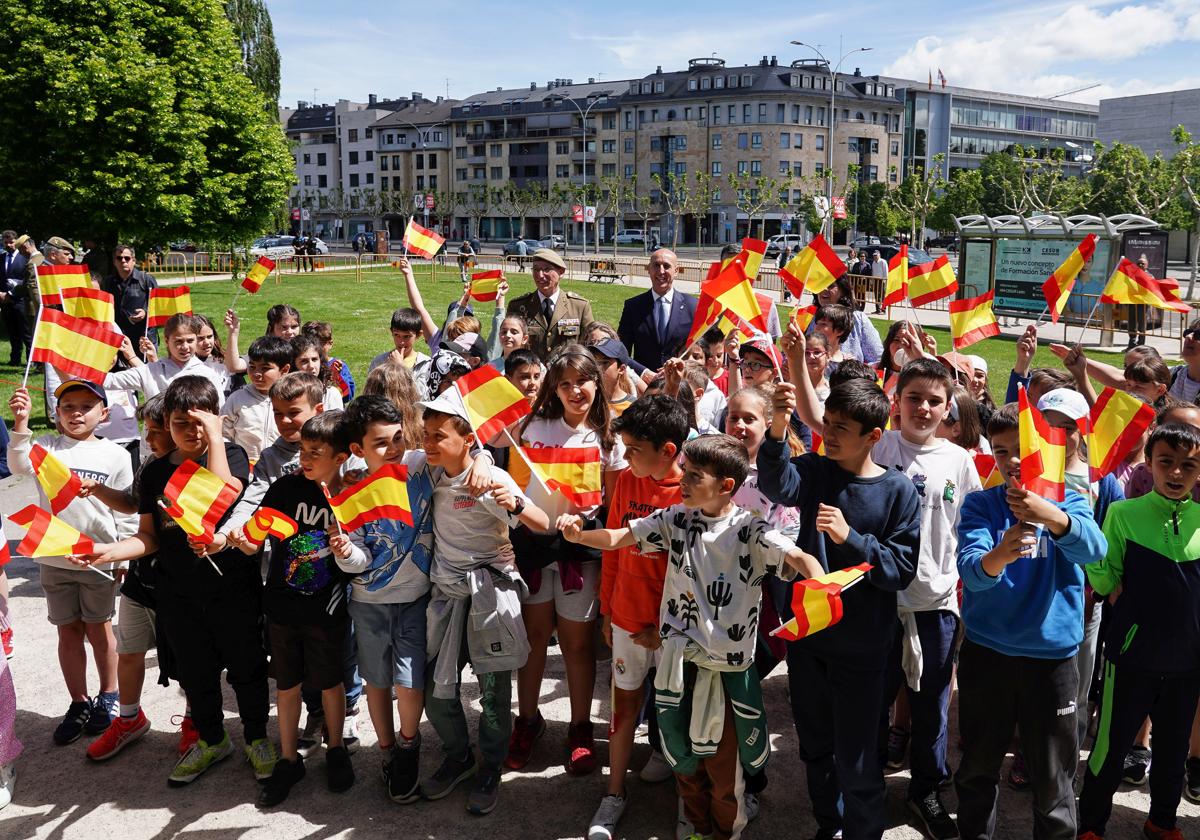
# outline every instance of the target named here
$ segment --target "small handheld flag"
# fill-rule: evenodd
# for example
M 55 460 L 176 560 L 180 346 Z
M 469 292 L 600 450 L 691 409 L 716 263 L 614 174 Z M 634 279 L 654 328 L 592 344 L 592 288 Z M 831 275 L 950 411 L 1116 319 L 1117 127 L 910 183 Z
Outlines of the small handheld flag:
M 275 509 L 263 506 L 259 508 L 243 527 L 243 534 L 250 543 L 259 548 L 269 535 L 281 540 L 286 540 L 296 535 L 299 531 L 298 523 L 290 517 Z
M 908 298 L 915 308 L 955 294 L 958 288 L 957 281 L 947 256 L 943 254 L 931 262 L 911 267 L 908 276 Z
M 779 272 L 781 278 L 791 293 L 798 298 L 806 291 L 818 294 L 830 286 L 846 272 L 846 266 L 829 245 L 821 234 L 817 234 L 812 241 L 786 264 Z
M 40 312 L 30 357 L 31 361 L 52 365 L 67 376 L 82 378 L 101 385 L 114 362 L 124 337 L 106 324 L 71 316 L 57 310 L 44 308 Z
M 521 454 L 548 490 L 560 492 L 579 508 L 585 508 L 601 504 L 602 499 L 602 471 L 599 447 L 520 447 Z
M 352 531 L 372 522 L 385 518 L 398 520 L 412 527 L 414 523 L 407 486 L 407 469 L 403 465 L 386 464 L 365 479 L 335 496 L 329 496 L 327 487 L 325 491 L 336 520 L 347 531 Z
M 490 365 L 483 365 L 455 381 L 454 386 L 461 396 L 468 419 L 481 445 L 490 442 L 504 429 L 530 413 L 530 403 L 511 382 Z
M 1004 479 L 993 456 L 978 452 L 974 457 L 974 463 L 983 488 L 990 489 L 1004 483 Z
M 68 287 L 61 290 L 61 300 L 64 312 L 74 317 L 98 322 L 104 324 L 115 324 L 115 312 L 114 297 L 110 293 L 88 287 Z
M 251 294 L 257 293 L 276 266 L 275 262 L 264 255 L 259 257 L 243 279 L 240 286 Z
M 150 290 L 147 314 L 147 328 L 151 329 L 163 326 L 171 316 L 178 314 L 192 314 L 192 305 L 190 295 L 190 288 L 186 286 L 181 286 L 170 288 L 154 288 Z
M 985 294 L 972 298 L 952 301 L 949 305 L 949 314 L 953 345 L 956 350 L 961 350 L 985 338 L 1001 334 L 992 307 L 995 290 L 990 290 Z
M 351 394 L 351 386 L 349 381 L 346 376 L 344 363 L 339 365 L 330 365 L 330 370 L 332 379 L 337 386 L 341 395 L 345 399 L 349 399 Z
M 235 485 L 227 483 L 214 473 L 189 459 L 184 461 L 174 472 L 164 491 L 162 509 L 175 520 L 186 534 L 206 544 L 213 541 L 216 528 L 226 512 L 237 500 L 240 494 Z
M 809 326 L 812 322 L 818 307 L 815 304 L 803 307 L 795 307 L 792 312 L 791 320 L 796 323 L 802 333 L 807 332 Z
M 886 307 L 902 303 L 908 292 L 908 264 L 907 245 L 901 245 L 898 252 L 888 263 L 888 271 L 886 279 L 885 292 L 882 306 Z
M 33 443 L 30 452 L 30 460 L 38 481 L 48 500 L 52 514 L 56 515 L 68 506 L 78 495 L 82 487 L 82 479 L 59 459 L 39 444 Z
M 1153 407 L 1123 392 L 1110 387 L 1105 387 L 1090 410 L 1087 452 L 1091 480 L 1098 481 L 1105 475 L 1112 474 L 1125 459 L 1139 444 L 1144 433 L 1156 419 L 1156 413 Z
M 433 258 L 446 240 L 435 232 L 423 227 L 410 219 L 405 231 L 402 242 L 406 252 L 412 252 L 419 256 L 429 259 Z
M 1029 400 L 1024 386 L 1019 388 L 1019 427 L 1020 476 L 1022 487 L 1049 500 L 1062 502 L 1065 495 L 1066 432 L 1063 428 L 1051 427 L 1037 408 Z
M 838 623 L 843 617 L 842 593 L 863 578 L 871 568 L 871 564 L 864 563 L 794 583 L 791 606 L 794 616 L 770 634 L 791 642 L 804 638 Z
M 54 265 L 44 263 L 37 267 L 38 291 L 43 305 L 62 305 L 62 293 L 66 289 L 91 289 L 91 275 L 87 266 L 80 264 Z
M 472 299 L 483 302 L 495 301 L 498 297 L 500 283 L 505 280 L 502 270 L 491 270 L 472 274 L 469 294 Z
M 35 505 L 30 505 L 10 515 L 11 522 L 29 529 L 26 535 L 17 546 L 17 554 L 30 558 L 53 557 L 75 554 L 88 554 L 94 552 L 94 544 L 93 540 L 59 518 Z
M 1192 311 L 1190 306 L 1179 299 L 1174 287 L 1154 278 L 1127 258 L 1123 258 L 1108 281 L 1101 295 L 1100 302 L 1111 304 L 1147 305 L 1166 310 L 1171 310 L 1187 314 Z
M 1077 277 L 1087 262 L 1092 259 L 1098 239 L 1097 234 L 1088 234 L 1043 284 L 1043 292 L 1053 322 L 1056 323 L 1066 305 Z

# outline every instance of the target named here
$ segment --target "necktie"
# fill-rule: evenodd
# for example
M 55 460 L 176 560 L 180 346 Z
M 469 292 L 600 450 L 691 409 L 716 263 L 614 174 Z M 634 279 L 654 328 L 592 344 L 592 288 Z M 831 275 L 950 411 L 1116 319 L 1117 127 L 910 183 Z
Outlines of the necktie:
M 667 302 L 665 297 L 660 296 L 656 302 L 656 329 L 658 341 L 660 346 L 665 343 L 668 323 Z
M 549 298 L 544 298 L 542 301 L 542 311 L 548 328 L 550 325 L 554 308 L 554 302 Z

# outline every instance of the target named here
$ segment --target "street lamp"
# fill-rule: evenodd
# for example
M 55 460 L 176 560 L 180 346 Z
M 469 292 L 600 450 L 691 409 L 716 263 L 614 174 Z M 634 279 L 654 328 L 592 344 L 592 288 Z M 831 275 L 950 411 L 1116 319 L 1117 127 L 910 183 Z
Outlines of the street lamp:
M 830 104 L 828 120 L 827 161 L 827 215 L 829 226 L 829 240 L 832 244 L 834 231 L 833 206 L 833 185 L 834 181 L 833 158 L 833 130 L 835 110 L 835 99 L 837 75 L 844 60 L 855 53 L 870 51 L 872 47 L 858 47 L 842 54 L 836 65 L 832 65 L 830 84 Z M 792 40 L 790 44 L 804 47 L 813 50 L 826 65 L 827 69 L 831 67 L 831 63 L 817 47 L 798 40 Z
M 420 146 L 423 155 L 426 147 L 426 138 L 430 129 L 446 124 L 445 121 L 426 126 L 424 133 L 416 124 L 398 117 L 398 121 L 409 126 L 416 132 L 421 145 Z M 428 203 L 422 194 L 422 204 L 424 212 L 424 225 L 427 229 L 429 225 L 429 210 Z
M 597 105 L 607 100 L 608 96 L 604 94 L 599 95 L 586 109 L 582 109 L 574 99 L 562 94 L 550 94 L 545 97 L 545 101 L 566 101 L 574 106 L 581 116 L 581 131 L 583 150 L 583 210 L 584 214 L 583 229 L 583 240 L 582 253 L 586 254 L 587 240 L 586 219 L 587 197 L 587 174 L 586 170 L 587 162 L 587 134 L 586 119 L 591 110 Z M 598 223 L 594 221 L 594 225 Z

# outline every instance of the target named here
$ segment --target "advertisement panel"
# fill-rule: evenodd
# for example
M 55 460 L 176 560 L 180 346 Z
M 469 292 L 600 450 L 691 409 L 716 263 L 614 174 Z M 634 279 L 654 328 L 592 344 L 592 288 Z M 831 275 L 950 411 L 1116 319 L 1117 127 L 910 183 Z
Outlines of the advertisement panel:
M 959 283 L 962 297 L 970 298 L 983 294 L 990 288 L 991 272 L 992 242 L 984 240 L 976 240 L 964 242 L 959 274 Z
M 1037 317 L 1047 306 L 1041 286 L 1046 280 L 1078 245 L 1078 239 L 998 239 L 995 243 L 995 312 Z M 1085 317 L 1095 301 L 1078 295 L 1099 295 L 1107 279 L 1111 242 L 1102 238 L 1097 244 L 1093 260 L 1080 272 L 1065 311 Z

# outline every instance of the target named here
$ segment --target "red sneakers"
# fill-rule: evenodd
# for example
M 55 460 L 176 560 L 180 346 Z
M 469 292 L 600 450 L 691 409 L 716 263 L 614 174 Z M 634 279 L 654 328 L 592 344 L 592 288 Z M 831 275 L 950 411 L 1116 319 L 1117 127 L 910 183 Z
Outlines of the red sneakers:
M 1157 826 L 1148 819 L 1143 826 L 1143 836 L 1149 840 L 1185 840 L 1183 833 L 1179 828 L 1175 827 L 1168 829 L 1161 828 Z
M 590 774 L 596 768 L 596 760 L 594 750 L 593 723 L 589 720 L 583 722 L 570 724 L 567 738 L 568 754 L 566 769 L 569 774 L 580 776 Z
M 7 659 L 11 659 L 14 655 L 13 636 L 13 631 L 10 627 L 9 629 L 0 631 L 0 644 L 2 647 L 4 655 Z
M 535 741 L 542 736 L 545 730 L 545 721 L 540 712 L 533 718 L 515 717 L 505 766 L 514 770 L 520 770 L 527 765 L 531 757 Z
M 146 733 L 150 728 L 150 721 L 140 708 L 138 714 L 133 720 L 117 716 L 98 738 L 89 745 L 86 752 L 89 759 L 96 761 L 103 761 L 110 758 Z
M 180 736 L 178 746 L 178 752 L 180 756 L 184 756 L 199 739 L 199 735 L 198 730 L 194 727 L 190 715 L 185 715 L 182 719 Z

